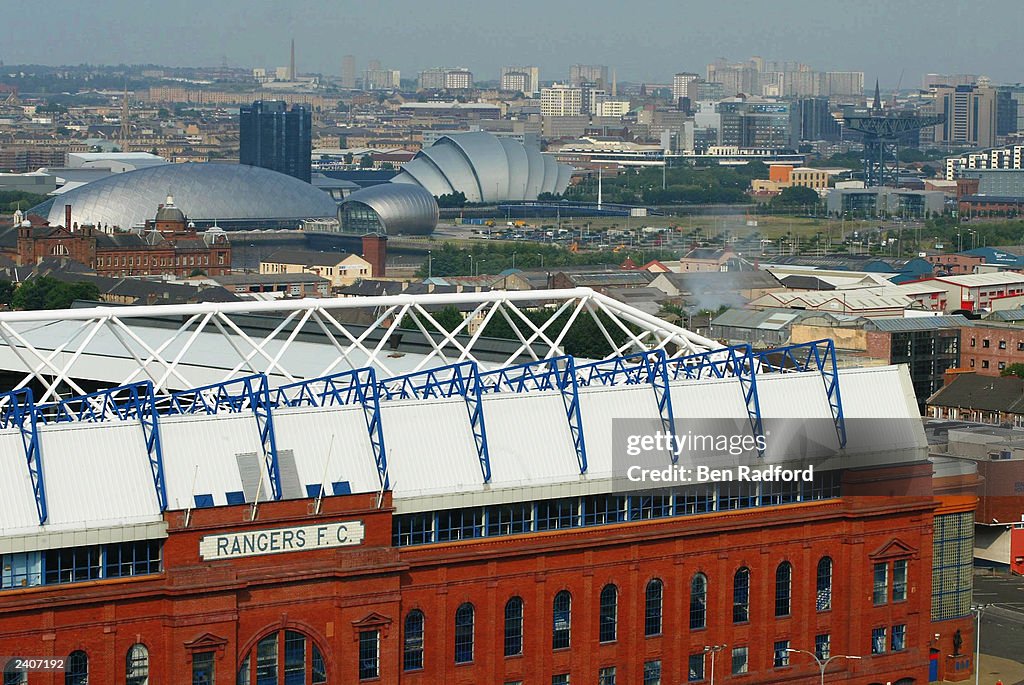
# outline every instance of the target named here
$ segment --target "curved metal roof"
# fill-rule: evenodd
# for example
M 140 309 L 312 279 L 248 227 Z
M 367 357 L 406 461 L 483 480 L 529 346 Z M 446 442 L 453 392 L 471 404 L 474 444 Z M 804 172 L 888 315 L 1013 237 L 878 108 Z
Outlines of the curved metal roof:
M 439 217 L 439 210 L 433 194 L 418 185 L 400 182 L 371 186 L 352 193 L 341 203 L 342 212 L 347 205 L 359 203 L 369 207 L 378 215 L 388 235 L 427 235 L 436 228 Z
M 75 223 L 114 226 L 127 228 L 153 218 L 170 193 L 175 197 L 175 204 L 192 221 L 214 221 L 319 218 L 336 216 L 337 206 L 328 194 L 300 180 L 274 171 L 252 166 L 212 163 L 184 163 L 154 166 L 107 177 L 67 192 L 51 203 L 45 216 L 53 225 L 64 225 L 63 205 L 72 204 L 72 219 Z
M 442 136 L 431 146 L 420 151 L 392 181 L 396 183 L 420 185 L 436 196 L 455 191 L 464 193 L 468 202 L 494 202 L 524 200 L 535 200 L 540 193 L 562 193 L 568 185 L 573 168 L 555 162 L 554 158 L 543 154 L 536 148 L 526 146 L 510 138 L 499 138 L 488 132 L 476 131 Z

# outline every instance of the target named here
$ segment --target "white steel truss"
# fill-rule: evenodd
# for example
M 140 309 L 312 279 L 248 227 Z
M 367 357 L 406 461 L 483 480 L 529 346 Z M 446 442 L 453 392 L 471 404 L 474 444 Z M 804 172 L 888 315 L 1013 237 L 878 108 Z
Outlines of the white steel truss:
M 157 392 L 198 386 L 211 381 L 220 382 L 260 372 L 281 383 L 371 366 L 386 376 L 471 360 L 488 369 L 564 355 L 566 339 L 573 324 L 588 316 L 594 320 L 604 359 L 635 352 L 662 349 L 670 356 L 681 356 L 719 348 L 720 344 L 587 288 L 538 291 L 506 291 L 177 305 L 85 308 L 56 311 L 0 312 L 0 369 L 23 375 L 14 389 L 37 383 L 41 402 L 87 393 L 75 379 L 87 378 L 114 385 L 149 379 Z M 481 337 L 490 322 L 504 320 L 513 337 L 498 345 Z M 450 331 L 437 319 L 437 311 L 449 305 L 458 308 L 465 318 Z M 418 335 L 420 352 L 398 362 L 402 333 Z M 118 377 L 104 377 L 95 367 L 114 357 L 123 362 Z M 248 326 L 253 316 L 272 317 L 273 329 Z M 194 360 L 200 347 L 204 356 L 201 378 Z M 366 323 L 345 323 L 358 313 Z M 55 337 L 42 335 L 48 330 L 60 331 Z

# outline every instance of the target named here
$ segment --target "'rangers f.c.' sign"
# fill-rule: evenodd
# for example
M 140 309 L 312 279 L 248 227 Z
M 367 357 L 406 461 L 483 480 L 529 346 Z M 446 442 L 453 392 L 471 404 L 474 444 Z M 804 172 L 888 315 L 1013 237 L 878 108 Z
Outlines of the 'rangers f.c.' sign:
M 364 527 L 362 521 L 345 521 L 297 527 L 275 528 L 204 536 L 199 543 L 200 558 L 204 560 L 215 560 L 291 552 L 307 551 L 361 544 L 364 538 Z

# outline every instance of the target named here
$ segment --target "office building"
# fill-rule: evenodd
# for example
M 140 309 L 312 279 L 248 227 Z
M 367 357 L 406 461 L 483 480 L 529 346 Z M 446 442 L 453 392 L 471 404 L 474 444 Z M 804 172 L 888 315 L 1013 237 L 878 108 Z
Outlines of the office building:
M 345 89 L 356 89 L 356 63 L 354 55 L 345 55 L 342 60 L 341 77 L 341 87 Z
M 934 143 L 944 145 L 990 147 L 996 143 L 997 121 L 996 90 L 990 87 L 963 85 L 955 86 L 939 85 L 931 89 L 932 101 L 927 105 L 928 112 L 946 115 L 946 121 L 942 124 L 926 129 L 922 133 L 922 137 L 929 132 L 934 136 Z
M 239 160 L 241 164 L 269 169 L 292 176 L 309 183 L 311 179 L 311 154 L 312 150 L 311 113 L 308 107 L 296 105 L 289 110 L 284 101 L 256 101 L 250 106 L 243 106 L 240 110 L 240 149 Z
M 502 90 L 521 90 L 524 94 L 531 95 L 537 95 L 540 91 L 540 84 L 539 67 L 533 66 L 505 66 L 501 68 Z M 527 78 L 526 88 L 510 88 L 505 86 L 505 78 L 507 74 L 524 74 Z
M 928 73 L 922 79 L 922 90 L 926 91 L 939 86 L 948 86 L 952 87 L 961 86 L 972 86 L 978 83 L 978 76 L 974 74 L 950 74 Z
M 673 103 L 677 103 L 683 98 L 688 98 L 692 101 L 697 99 L 695 90 L 691 89 L 691 85 L 700 79 L 699 75 L 694 73 L 684 72 L 673 75 L 672 90 Z
M 778 102 L 765 100 L 758 98 L 735 98 L 718 103 L 717 111 L 720 116 L 719 144 L 725 146 L 736 146 L 740 148 L 795 148 L 799 135 L 799 120 L 796 107 L 790 102 Z
M 799 123 L 799 140 L 806 141 L 839 140 L 841 133 L 841 128 L 838 122 L 831 112 L 830 101 L 828 97 L 799 98 L 795 103 L 798 111 Z
M 1024 99 L 1024 87 L 1019 86 L 1002 86 L 996 87 L 996 136 L 1002 138 L 1015 133 L 1024 131 L 1020 126 L 1021 112 L 1021 103 Z
M 583 88 L 556 83 L 549 87 L 541 89 L 541 97 L 540 112 L 543 117 L 579 116 L 583 111 Z

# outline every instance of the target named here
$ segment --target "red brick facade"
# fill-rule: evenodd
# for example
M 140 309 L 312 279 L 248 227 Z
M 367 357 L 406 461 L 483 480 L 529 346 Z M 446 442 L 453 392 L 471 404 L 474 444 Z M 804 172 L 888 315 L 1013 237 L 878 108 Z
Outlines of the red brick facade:
M 929 654 L 952 655 L 953 633 L 959 628 L 968 652 L 972 637 L 970 617 L 939 623 L 931 621 L 932 517 L 937 502 L 930 493 L 930 465 L 886 472 L 886 481 L 901 497 L 877 496 L 878 471 L 847 472 L 842 499 L 518 536 L 399 548 L 393 547 L 390 496 L 376 509 L 374 495 L 328 497 L 317 516 L 309 499 L 263 503 L 253 524 L 250 505 L 193 510 L 188 528 L 182 511 L 167 513 L 168 530 L 161 575 L 0 592 L 0 643 L 9 655 L 64 656 L 78 649 L 88 653 L 90 683 L 124 683 L 127 651 L 137 642 L 145 645 L 150 656 L 149 683 L 190 684 L 192 657 L 213 653 L 217 683 L 233 683 L 240 664 L 262 638 L 279 630 L 298 631 L 323 654 L 329 683 L 358 683 L 359 632 L 379 632 L 380 675 L 370 682 L 419 684 L 550 683 L 553 675 L 571 673 L 571 683 L 597 683 L 598 669 L 615 666 L 618 684 L 642 684 L 645 661 L 661 661 L 663 684 L 687 682 L 689 657 L 710 645 L 728 645 L 715 664 L 715 680 L 742 683 L 818 682 L 819 672 L 806 655 L 793 654 L 789 666 L 773 667 L 773 645 L 787 639 L 792 648 L 814 650 L 815 635 L 830 634 L 832 654 L 864 655 L 862 661 L 839 661 L 829 669 L 831 683 L 927 682 Z M 344 521 L 362 520 L 366 534 L 360 546 L 222 560 L 201 561 L 199 538 L 217 533 Z M 900 559 L 908 563 L 907 599 L 874 605 L 871 566 Z M 403 671 L 403 618 L 418 608 L 425 616 L 422 670 Z M 456 608 L 469 601 L 475 608 L 472 663 L 455 665 L 453 627 Z M 515 595 L 524 601 L 523 655 L 503 656 L 504 604 Z M 571 648 L 552 649 L 552 602 L 562 589 L 571 593 Z M 618 587 L 617 640 L 599 641 L 599 594 L 610 583 Z M 662 624 L 659 635 L 645 638 L 645 587 L 655 577 L 663 581 Z M 707 628 L 689 628 L 690 582 L 697 572 L 708 577 Z M 733 624 L 733 576 L 741 566 L 750 569 L 750 621 Z M 906 626 L 906 649 L 872 656 L 872 628 Z M 775 617 L 776 569 L 782 561 L 793 565 L 790 615 Z M 832 557 L 831 610 L 816 610 L 816 568 L 823 555 Z M 749 674 L 731 676 L 730 649 L 749 648 Z M 31 674 L 28 685 L 60 685 L 62 674 Z
M 1011 326 L 972 326 L 961 328 L 961 369 L 988 376 L 1000 376 L 1003 369 L 1011 364 L 1024 362 L 1024 329 Z

